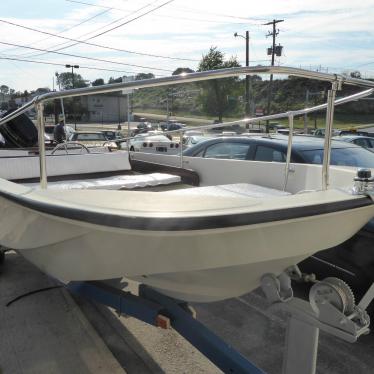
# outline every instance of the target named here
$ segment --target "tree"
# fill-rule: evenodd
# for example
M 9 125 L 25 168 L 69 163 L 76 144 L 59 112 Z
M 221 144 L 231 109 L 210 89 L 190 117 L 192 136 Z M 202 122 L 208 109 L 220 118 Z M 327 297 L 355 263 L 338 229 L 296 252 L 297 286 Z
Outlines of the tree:
M 350 77 L 353 78 L 361 79 L 362 77 L 360 71 L 353 71 L 350 73 Z
M 199 96 L 204 110 L 209 114 L 218 116 L 218 119 L 221 123 L 224 114 L 238 105 L 237 101 L 227 99 L 228 97 L 233 96 L 233 92 L 235 88 L 235 84 L 238 80 L 238 78 L 225 78 L 223 79 L 206 81 L 200 83 L 204 90 L 204 93 Z M 216 70 L 221 69 L 235 67 L 241 67 L 235 56 L 226 61 L 224 59 L 224 54 L 217 49 L 217 47 L 211 47 L 208 53 L 202 57 L 202 59 L 199 64 L 198 71 Z
M 9 92 L 9 87 L 6 85 L 1 85 L 0 87 L 0 91 L 3 96 L 7 95 Z
M 91 82 L 92 86 L 98 86 L 106 84 L 104 83 L 104 79 L 100 78 L 99 78 L 97 79 L 93 81 L 92 80 L 92 84 Z
M 172 74 L 173 75 L 178 75 L 184 73 L 192 73 L 195 71 L 187 67 L 186 68 L 180 67 L 176 69 Z
M 74 88 L 79 88 L 86 87 L 88 86 L 87 81 L 83 79 L 81 75 L 79 74 L 74 73 L 72 76 L 72 72 L 63 72 L 65 73 L 60 73 L 57 77 L 57 82 L 59 85 L 63 90 L 68 89 L 72 89 L 73 87 L 73 77 L 74 75 Z
M 120 83 L 122 82 L 122 77 L 116 78 L 116 79 L 112 77 L 110 77 L 108 81 L 109 84 Z
M 151 79 L 155 78 L 154 74 L 150 73 L 140 73 L 135 76 L 135 80 L 138 80 Z

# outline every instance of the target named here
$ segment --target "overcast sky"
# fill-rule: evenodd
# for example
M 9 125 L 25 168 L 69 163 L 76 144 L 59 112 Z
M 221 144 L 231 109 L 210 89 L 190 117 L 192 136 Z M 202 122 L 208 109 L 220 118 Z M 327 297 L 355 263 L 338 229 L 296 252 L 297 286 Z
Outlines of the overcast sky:
M 168 3 L 164 0 L 22 0 L 1 0 L 0 5 L 0 84 L 5 84 L 17 90 L 31 90 L 40 87 L 52 87 L 55 72 L 68 71 L 64 66 L 35 64 L 30 62 L 6 60 L 2 58 L 26 59 L 61 64 L 80 64 L 79 73 L 86 79 L 91 81 L 98 78 L 116 77 L 150 71 L 159 76 L 169 75 L 178 67 L 188 67 L 195 69 L 201 56 L 212 46 L 217 46 L 228 58 L 233 55 L 244 65 L 245 59 L 245 40 L 233 37 L 234 32 L 244 35 L 246 30 L 250 31 L 250 55 L 251 65 L 269 65 L 266 49 L 272 41 L 266 35 L 270 27 L 262 25 L 274 18 L 286 20 L 279 27 L 278 42 L 284 46 L 284 55 L 277 60 L 277 64 L 309 68 L 321 67 L 330 71 L 343 71 L 360 70 L 366 76 L 374 76 L 374 0 L 329 2 L 325 0 L 293 1 L 265 0 L 260 1 L 240 0 L 223 1 L 213 0 L 175 0 Z M 4 21 L 55 34 L 68 38 L 83 40 L 118 26 L 113 30 L 88 40 L 88 42 L 135 52 L 177 58 L 186 60 L 168 59 L 110 50 L 82 44 L 60 49 L 74 43 L 69 41 L 5 23 Z M 42 49 L 57 50 L 62 53 L 110 61 L 105 62 L 14 47 L 3 43 L 14 44 Z M 118 70 L 110 71 L 88 69 L 84 67 Z

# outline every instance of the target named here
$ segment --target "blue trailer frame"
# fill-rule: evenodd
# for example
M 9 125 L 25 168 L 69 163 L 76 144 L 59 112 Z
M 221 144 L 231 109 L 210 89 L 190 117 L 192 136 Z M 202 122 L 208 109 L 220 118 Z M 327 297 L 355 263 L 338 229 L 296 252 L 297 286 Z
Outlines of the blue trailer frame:
M 196 320 L 192 308 L 189 307 L 187 303 L 173 299 L 145 285 L 139 285 L 139 296 L 121 290 L 99 281 L 87 281 L 83 282 L 71 282 L 66 286 L 72 292 L 76 294 L 90 299 L 113 308 L 120 314 L 131 316 L 156 327 L 167 328 L 171 326 L 176 331 L 225 373 L 248 374 L 264 374 L 266 373 L 238 352 L 215 334 L 200 322 Z

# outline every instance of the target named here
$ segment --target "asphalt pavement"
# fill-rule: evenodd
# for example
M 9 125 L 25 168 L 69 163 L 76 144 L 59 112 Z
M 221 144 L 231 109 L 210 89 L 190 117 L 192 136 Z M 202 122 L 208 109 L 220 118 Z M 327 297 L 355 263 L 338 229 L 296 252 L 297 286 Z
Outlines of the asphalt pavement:
M 6 303 L 25 292 L 57 284 L 15 253 L 8 253 L 4 265 L 0 266 L 0 314 L 1 318 L 0 355 L 0 372 L 7 373 L 121 373 L 216 373 L 220 372 L 212 363 L 173 330 L 161 330 L 132 318 L 120 317 L 112 310 L 79 297 L 72 298 L 65 289 L 54 289 L 25 297 L 6 308 Z M 285 313 L 272 311 L 259 289 L 241 297 L 214 303 L 193 305 L 197 312 L 197 318 L 219 336 L 269 374 L 281 373 L 287 318 Z M 368 374 L 374 372 L 374 333 L 361 337 L 357 343 L 348 343 L 321 332 L 318 354 L 317 373 L 342 374 Z M 301 297 L 305 291 L 301 288 L 296 290 Z

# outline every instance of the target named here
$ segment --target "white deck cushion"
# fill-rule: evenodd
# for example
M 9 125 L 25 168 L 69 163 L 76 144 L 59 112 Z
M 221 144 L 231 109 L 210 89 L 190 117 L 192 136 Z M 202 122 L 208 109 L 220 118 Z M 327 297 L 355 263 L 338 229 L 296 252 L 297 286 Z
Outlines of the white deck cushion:
M 175 190 L 166 192 L 169 194 L 176 195 L 184 196 L 182 195 L 195 195 L 215 197 L 243 197 L 262 198 L 278 196 L 285 196 L 291 193 L 275 189 L 259 186 L 259 185 L 243 183 L 238 183 L 236 184 L 232 184 L 212 186 L 201 187 L 182 189 Z
M 161 173 L 151 173 L 153 174 L 137 175 L 122 175 L 105 178 L 95 179 L 73 180 L 68 181 L 48 182 L 48 189 L 64 189 L 62 190 L 71 189 L 103 189 L 110 190 L 129 189 L 146 187 L 150 186 L 165 185 L 173 183 L 179 183 L 182 179 L 178 176 Z M 30 183 L 25 185 L 38 188 L 39 183 Z

